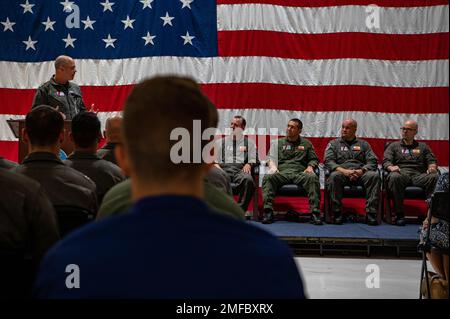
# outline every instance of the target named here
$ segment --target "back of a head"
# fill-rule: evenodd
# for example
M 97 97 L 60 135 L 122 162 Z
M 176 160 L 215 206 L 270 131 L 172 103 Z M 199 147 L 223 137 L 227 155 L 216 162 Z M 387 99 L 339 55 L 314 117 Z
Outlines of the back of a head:
M 122 133 L 122 117 L 118 116 L 113 117 L 109 118 L 106 120 L 105 131 L 105 136 L 108 142 L 118 143 L 121 141 Z
M 185 180 L 200 174 L 202 163 L 192 163 L 193 146 L 192 140 L 188 141 L 191 162 L 175 164 L 171 159 L 171 148 L 179 141 L 171 140 L 170 136 L 173 130 L 181 128 L 188 132 L 191 138 L 194 134 L 193 124 L 195 120 L 200 120 L 200 133 L 210 126 L 211 120 L 210 116 L 211 111 L 208 99 L 202 94 L 197 84 L 192 79 L 177 77 L 156 77 L 137 84 L 126 101 L 123 116 L 123 130 L 124 142 L 127 148 L 131 163 L 137 175 L 144 180 L 149 178 L 154 182 L 167 182 L 175 180 Z M 201 150 L 208 141 L 193 141 L 201 144 Z
M 101 124 L 96 114 L 92 112 L 83 112 L 78 114 L 72 119 L 71 128 L 72 134 L 75 145 L 82 148 L 88 148 L 97 145 L 99 139 L 101 128 Z
M 33 109 L 26 115 L 25 126 L 31 144 L 39 146 L 50 146 L 56 144 L 60 135 L 64 128 L 64 121 L 62 115 L 58 111 L 51 107 L 46 105 L 42 105 Z

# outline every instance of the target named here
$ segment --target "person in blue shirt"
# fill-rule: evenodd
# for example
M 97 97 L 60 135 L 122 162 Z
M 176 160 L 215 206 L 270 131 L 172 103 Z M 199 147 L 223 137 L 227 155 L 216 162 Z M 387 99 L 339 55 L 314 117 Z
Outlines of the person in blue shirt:
M 194 136 L 199 128 L 203 131 L 209 126 L 211 113 L 207 100 L 195 82 L 187 78 L 169 77 L 158 77 L 143 81 L 135 87 L 125 103 L 123 119 L 124 144 L 118 146 L 116 152 L 118 163 L 131 179 L 132 199 L 134 203 L 130 213 L 118 215 L 90 224 L 66 237 L 50 251 L 42 262 L 33 294 L 39 298 L 70 298 L 203 299 L 296 299 L 305 297 L 302 280 L 292 254 L 287 245 L 265 231 L 241 221 L 212 212 L 202 199 L 204 175 L 213 164 L 213 159 L 205 158 L 198 162 L 195 151 L 206 147 L 209 139 L 198 141 L 184 149 L 178 147 L 184 143 L 192 143 L 192 139 L 184 140 L 185 136 Z M 182 162 L 177 160 L 179 153 L 184 154 Z

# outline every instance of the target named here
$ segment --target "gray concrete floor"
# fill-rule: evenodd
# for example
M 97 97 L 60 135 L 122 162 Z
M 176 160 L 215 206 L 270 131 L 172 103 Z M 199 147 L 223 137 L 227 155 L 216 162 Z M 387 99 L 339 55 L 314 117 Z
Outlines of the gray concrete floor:
M 300 268 L 303 280 L 306 285 L 306 292 L 308 297 L 312 299 L 417 299 L 419 296 L 419 288 L 421 265 L 421 260 L 385 259 L 329 258 L 296 257 L 295 259 Z M 379 272 L 379 288 L 376 287 L 376 276 Z M 367 281 L 372 288 L 367 287 L 366 282 Z M 428 264 L 429 270 L 432 270 L 431 266 Z M 368 281 L 367 276 L 371 276 Z

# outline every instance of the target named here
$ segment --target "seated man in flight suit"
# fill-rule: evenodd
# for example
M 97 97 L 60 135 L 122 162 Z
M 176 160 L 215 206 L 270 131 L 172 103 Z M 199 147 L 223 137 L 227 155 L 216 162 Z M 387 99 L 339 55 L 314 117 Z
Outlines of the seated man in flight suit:
M 314 173 L 314 169 L 318 167 L 319 162 L 312 143 L 308 140 L 300 136 L 302 130 L 303 124 L 299 119 L 291 119 L 288 123 L 286 131 L 286 137 L 273 141 L 270 147 L 268 157 L 269 174 L 264 176 L 262 187 L 263 191 L 264 213 L 263 223 L 268 224 L 273 223 L 273 200 L 278 189 L 285 184 L 300 184 L 306 191 L 309 197 L 309 203 L 311 215 L 311 222 L 316 225 L 322 225 L 320 214 L 320 184 L 319 177 Z

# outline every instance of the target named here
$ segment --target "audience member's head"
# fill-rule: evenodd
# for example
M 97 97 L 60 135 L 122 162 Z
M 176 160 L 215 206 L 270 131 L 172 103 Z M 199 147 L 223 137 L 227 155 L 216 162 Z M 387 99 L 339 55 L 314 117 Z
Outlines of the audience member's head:
M 45 150 L 58 153 L 60 145 L 64 139 L 64 121 L 62 115 L 55 109 L 49 106 L 41 105 L 31 110 L 26 116 L 25 122 L 24 139 L 30 146 L 30 152 L 41 150 Z
M 193 80 L 187 78 L 173 77 L 155 77 L 136 85 L 126 101 L 123 116 L 124 152 L 119 151 L 118 159 L 122 167 L 137 184 L 160 190 L 169 188 L 172 184 L 177 191 L 186 186 L 195 188 L 196 183 L 201 185 L 203 174 L 209 167 L 202 162 L 201 153 L 199 162 L 195 160 L 194 153 L 200 152 L 208 141 L 192 141 L 194 135 L 194 120 L 199 121 L 201 133 L 212 123 L 210 101 L 203 95 L 198 86 Z M 171 134 L 176 129 L 180 129 L 189 134 L 189 146 L 183 150 L 189 153 L 189 163 L 184 162 L 176 164 L 171 160 L 171 148 L 181 140 L 171 140 Z
M 69 81 L 73 79 L 77 71 L 76 70 L 75 62 L 71 57 L 63 55 L 57 57 L 54 64 L 55 68 L 55 81 L 61 84 L 65 84 Z
M 115 143 L 121 143 L 122 137 L 122 117 L 118 116 L 114 116 L 116 117 L 111 117 L 106 120 L 104 135 L 105 139 L 106 137 L 106 142 Z
M 346 119 L 342 122 L 341 131 L 341 137 L 345 140 L 349 141 L 353 140 L 356 136 L 357 124 L 356 120 L 349 118 L 351 119 Z
M 88 149 L 94 151 L 96 150 L 99 141 L 101 137 L 101 124 L 96 114 L 92 112 L 83 112 L 78 114 L 72 119 L 71 126 L 71 136 L 75 145 L 75 149 Z

